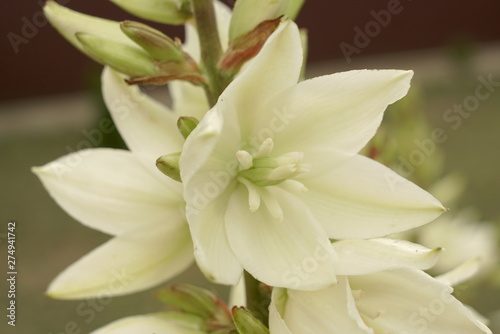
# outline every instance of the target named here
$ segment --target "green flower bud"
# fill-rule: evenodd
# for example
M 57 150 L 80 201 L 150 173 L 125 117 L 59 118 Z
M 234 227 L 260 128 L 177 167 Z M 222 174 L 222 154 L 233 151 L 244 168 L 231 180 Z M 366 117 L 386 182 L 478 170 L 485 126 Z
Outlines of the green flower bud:
M 156 60 L 161 61 L 168 60 L 178 62 L 184 61 L 185 58 L 184 53 L 181 49 L 179 42 L 176 42 L 161 32 L 153 28 L 141 23 L 130 21 L 125 21 L 120 24 L 121 30 L 132 40 L 140 46 L 150 55 Z
M 274 19 L 284 14 L 284 11 L 286 7 L 287 0 L 238 0 L 234 6 L 232 18 L 230 23 L 229 34 L 230 42 L 234 41 L 237 38 L 249 32 L 259 25 L 262 22 L 270 19 Z
M 240 334 L 268 334 L 270 333 L 269 329 L 264 326 L 248 309 L 241 307 L 233 307 L 232 311 L 234 323 L 237 329 Z
M 195 129 L 199 122 L 196 118 L 192 117 L 179 117 L 177 124 L 179 131 L 186 140 L 189 135 Z
M 305 1 L 306 0 L 288 0 L 288 1 L 285 7 L 284 14 L 291 18 L 293 21 L 297 17 Z
M 132 76 L 147 76 L 154 75 L 157 71 L 156 67 L 150 56 L 143 50 L 134 46 L 97 36 L 84 33 L 77 33 L 76 37 L 83 47 L 83 52 L 101 64 L 109 66 L 122 73 Z
M 96 36 L 128 45 L 132 47 L 137 47 L 135 43 L 130 40 L 121 30 L 118 22 L 99 18 L 77 12 L 64 7 L 53 1 L 47 1 L 43 9 L 45 15 L 53 27 L 65 38 L 72 44 L 81 51 L 85 53 L 84 48 L 76 36 L 76 33 L 83 33 Z
M 161 23 L 177 25 L 184 24 L 192 16 L 190 4 L 189 0 L 110 0 L 110 1 L 130 13 L 141 18 Z
M 176 181 L 181 182 L 179 163 L 181 152 L 176 152 L 178 153 L 174 153 L 162 156 L 156 160 L 156 166 L 162 173 Z

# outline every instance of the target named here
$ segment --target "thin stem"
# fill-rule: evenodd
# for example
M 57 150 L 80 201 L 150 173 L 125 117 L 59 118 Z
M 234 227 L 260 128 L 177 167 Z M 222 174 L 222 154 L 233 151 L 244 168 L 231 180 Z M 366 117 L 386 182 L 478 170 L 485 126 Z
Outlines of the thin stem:
M 264 325 L 268 326 L 268 320 L 269 314 L 268 309 L 270 302 L 270 296 L 271 288 L 262 284 L 246 271 L 244 273 L 246 300 L 247 307 Z
M 213 106 L 222 92 L 224 88 L 220 78 L 217 66 L 219 60 L 222 54 L 222 49 L 219 37 L 214 7 L 213 0 L 193 0 L 194 15 L 196 22 L 196 26 L 200 42 L 202 65 L 209 82 L 209 88 L 205 89 L 210 105 Z

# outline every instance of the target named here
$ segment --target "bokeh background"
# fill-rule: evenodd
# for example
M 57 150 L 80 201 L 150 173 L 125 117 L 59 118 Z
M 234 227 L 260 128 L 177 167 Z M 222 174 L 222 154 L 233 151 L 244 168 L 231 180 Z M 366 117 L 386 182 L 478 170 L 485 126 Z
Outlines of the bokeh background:
M 88 140 L 84 133 L 92 130 L 107 115 L 100 96 L 99 85 L 100 65 L 94 63 L 71 46 L 46 23 L 41 12 L 42 0 L 1 1 L 0 102 L 0 269 L 6 273 L 7 221 L 17 221 L 17 327 L 11 328 L 1 314 L 0 333 L 86 333 L 111 321 L 128 315 L 156 311 L 163 306 L 152 297 L 152 290 L 135 295 L 103 300 L 57 301 L 44 296 L 44 290 L 52 279 L 69 264 L 107 240 L 108 236 L 83 227 L 57 207 L 30 170 L 31 166 L 41 165 L 83 147 Z M 424 118 L 430 129 L 441 128 L 446 131 L 447 140 L 436 145 L 436 152 L 427 156 L 419 170 L 439 163 L 442 175 L 457 171 L 468 181 L 455 207 L 476 207 L 482 219 L 498 225 L 500 214 L 500 87 L 493 86 L 490 97 L 483 101 L 454 129 L 444 116 L 448 109 L 474 95 L 481 77 L 500 81 L 500 2 L 496 0 L 433 1 L 429 0 L 343 1 L 326 1 L 308 0 L 298 20 L 298 24 L 309 31 L 309 54 L 308 76 L 362 68 L 389 68 L 414 69 L 415 77 L 410 98 L 414 103 L 393 106 Z M 136 19 L 107 1 L 97 0 L 67 0 L 59 2 L 77 11 L 117 20 Z M 491 282 L 468 300 L 486 316 L 499 317 L 500 301 L 498 291 Z M 179 277 L 174 282 L 206 284 L 195 267 Z M 106 135 L 97 145 L 111 147 L 124 147 L 117 132 Z M 375 17 L 390 6 L 399 9 L 386 24 L 377 26 Z M 181 28 L 152 24 L 172 36 L 184 37 Z M 0 310 L 6 308 L 6 286 L 3 277 L 0 283 Z M 357 35 L 368 28 L 370 36 L 362 42 Z M 155 96 L 168 102 L 165 91 L 155 90 Z M 416 181 L 426 187 L 426 180 Z M 347 58 L 347 49 L 353 51 Z

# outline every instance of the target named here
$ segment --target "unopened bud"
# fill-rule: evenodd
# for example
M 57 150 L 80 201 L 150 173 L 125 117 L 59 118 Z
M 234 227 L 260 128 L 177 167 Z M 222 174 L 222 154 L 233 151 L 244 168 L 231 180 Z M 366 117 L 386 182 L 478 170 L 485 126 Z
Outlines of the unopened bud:
M 274 32 L 281 22 L 281 18 L 270 20 L 268 20 L 261 23 L 254 29 L 242 36 L 232 41 L 231 42 L 229 48 L 221 60 L 219 66 L 223 71 L 232 75 L 238 72 L 242 65 L 247 61 L 256 55 L 257 55 L 270 35 Z
M 132 40 L 140 46 L 156 60 L 161 61 L 169 60 L 172 61 L 180 62 L 184 60 L 184 54 L 180 47 L 180 42 L 176 42 L 161 32 L 153 28 L 141 23 L 130 21 L 125 21 L 120 24 L 121 30 Z
M 189 314 L 195 315 L 205 320 L 212 320 L 220 324 L 228 324 L 231 322 L 226 305 L 216 295 L 211 292 L 201 288 L 185 284 L 175 285 L 157 292 L 157 298 L 161 301 L 182 311 Z
M 179 163 L 181 153 L 179 151 L 178 153 L 174 153 L 162 156 L 156 160 L 156 166 L 162 173 L 176 181 L 181 182 Z
M 239 37 L 244 35 L 256 28 L 261 22 L 283 16 L 288 0 L 238 0 L 234 7 L 229 30 L 229 40 L 232 42 Z
M 76 33 L 83 33 L 96 36 L 107 39 L 137 47 L 121 30 L 118 22 L 100 18 L 80 13 L 61 6 L 54 1 L 47 1 L 43 9 L 45 15 L 53 27 L 65 38 L 72 44 L 81 51 L 85 52 L 82 45 L 76 36 Z
M 177 125 L 179 131 L 186 140 L 187 138 L 190 134 L 196 127 L 199 123 L 199 122 L 196 118 L 192 117 L 185 117 L 183 116 L 178 118 Z
M 284 10 L 284 14 L 293 20 L 297 17 L 305 1 L 306 0 L 288 0 Z
M 161 23 L 176 25 L 184 24 L 192 15 L 190 4 L 189 0 L 110 0 L 115 4 L 130 13 L 141 18 Z
M 233 319 L 235 325 L 237 329 L 240 334 L 268 334 L 270 333 L 269 329 L 264 326 L 249 310 L 243 307 L 233 307 L 232 311 Z
M 132 76 L 142 76 L 153 75 L 157 72 L 156 67 L 150 56 L 143 50 L 138 47 L 128 45 L 124 43 L 118 42 L 97 36 L 84 33 L 77 33 L 76 36 L 83 48 L 83 52 L 101 64 L 107 65 L 120 72 Z

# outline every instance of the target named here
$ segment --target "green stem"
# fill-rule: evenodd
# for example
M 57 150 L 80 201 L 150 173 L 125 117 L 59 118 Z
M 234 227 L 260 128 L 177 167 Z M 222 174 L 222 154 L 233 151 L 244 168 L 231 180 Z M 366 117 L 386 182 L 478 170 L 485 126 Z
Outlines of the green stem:
M 200 42 L 202 65 L 210 86 L 205 88 L 210 106 L 214 105 L 225 87 L 224 86 L 220 77 L 217 66 L 222 54 L 222 49 L 219 37 L 214 7 L 213 0 L 193 0 L 194 17 L 196 21 L 196 26 Z
M 255 317 L 262 321 L 263 324 L 267 326 L 269 314 L 268 310 L 270 302 L 270 287 L 268 287 L 268 292 L 260 282 L 247 272 L 245 270 L 244 275 L 245 284 L 246 300 L 247 308 L 252 312 Z

